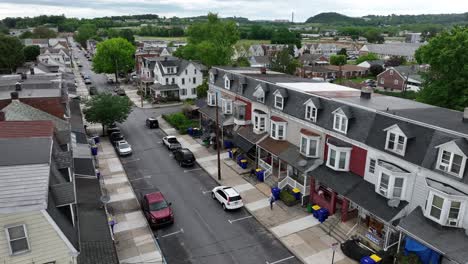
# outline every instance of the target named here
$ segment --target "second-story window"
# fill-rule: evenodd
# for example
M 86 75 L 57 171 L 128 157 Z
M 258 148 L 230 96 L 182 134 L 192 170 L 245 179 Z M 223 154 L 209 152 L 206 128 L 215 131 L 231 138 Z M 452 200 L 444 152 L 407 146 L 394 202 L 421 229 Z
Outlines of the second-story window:
M 186 68 L 185 73 L 186 76 L 188 74 L 188 70 Z
M 185 78 L 182 78 L 181 81 L 182 85 L 185 85 Z
M 327 161 L 326 165 L 330 168 L 331 168 L 337 171 L 349 171 L 349 167 L 351 151 L 352 148 L 344 147 L 338 147 L 331 144 L 328 144 L 328 152 Z
M 263 132 L 266 130 L 266 126 L 267 114 L 263 112 L 260 112 L 256 110 L 256 111 L 253 112 L 253 128 L 255 132 L 260 133 L 258 132 Z
M 194 74 L 197 74 L 197 69 L 194 69 Z
M 318 146 L 320 138 L 318 137 L 313 137 L 305 135 L 301 135 L 300 153 L 307 157 L 318 157 Z
M 23 223 L 19 225 L 11 226 L 10 227 L 6 227 L 6 234 L 10 251 L 10 255 L 15 255 L 20 254 L 26 252 L 28 252 L 30 249 L 26 227 Z
M 223 102 L 222 109 L 224 114 L 232 114 L 232 100 L 228 99 L 224 99 L 222 100 Z
M 193 77 L 193 84 L 196 84 L 196 77 Z
M 216 96 L 215 92 L 211 91 L 210 90 L 207 94 L 207 104 L 210 106 L 216 106 Z
M 273 139 L 280 140 L 284 140 L 286 137 L 286 122 L 278 122 L 271 120 L 271 124 L 270 135 Z
M 172 80 L 171 84 L 175 84 L 175 78 L 172 78 Z
M 166 78 L 166 84 L 169 84 L 169 78 Z

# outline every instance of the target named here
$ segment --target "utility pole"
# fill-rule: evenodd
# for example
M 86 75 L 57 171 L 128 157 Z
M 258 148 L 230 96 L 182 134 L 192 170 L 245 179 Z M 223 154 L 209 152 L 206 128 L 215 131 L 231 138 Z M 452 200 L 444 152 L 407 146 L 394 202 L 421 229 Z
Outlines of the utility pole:
M 220 155 L 219 136 L 219 118 L 218 99 L 218 93 L 215 93 L 216 109 L 216 141 L 217 157 L 218 175 L 218 180 L 221 180 L 221 171 L 220 159 Z

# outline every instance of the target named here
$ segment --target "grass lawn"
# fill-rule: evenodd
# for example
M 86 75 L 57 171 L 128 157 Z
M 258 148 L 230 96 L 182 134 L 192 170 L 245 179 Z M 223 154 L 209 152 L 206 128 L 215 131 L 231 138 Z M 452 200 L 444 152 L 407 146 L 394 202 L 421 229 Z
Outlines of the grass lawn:
M 174 41 L 179 41 L 186 42 L 187 40 L 187 38 L 185 37 L 166 37 L 148 36 L 139 36 L 135 35 L 135 40 L 157 40 Z

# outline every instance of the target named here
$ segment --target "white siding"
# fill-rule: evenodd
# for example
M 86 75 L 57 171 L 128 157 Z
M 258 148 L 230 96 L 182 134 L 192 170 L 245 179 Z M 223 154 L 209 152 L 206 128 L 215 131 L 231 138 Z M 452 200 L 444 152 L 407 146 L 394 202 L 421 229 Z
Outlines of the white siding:
M 69 254 L 69 250 L 64 242 L 42 214 L 39 210 L 34 212 L 12 214 L 2 214 L 0 217 L 0 226 L 2 229 L 0 233 L 0 263 L 16 264 L 29 263 L 36 263 L 40 264 L 52 261 L 56 261 L 56 264 L 67 264 L 76 263 L 76 259 L 71 257 Z M 27 229 L 30 248 L 30 252 L 29 252 L 15 256 L 10 256 L 8 242 L 5 233 L 4 227 L 13 224 L 25 224 Z

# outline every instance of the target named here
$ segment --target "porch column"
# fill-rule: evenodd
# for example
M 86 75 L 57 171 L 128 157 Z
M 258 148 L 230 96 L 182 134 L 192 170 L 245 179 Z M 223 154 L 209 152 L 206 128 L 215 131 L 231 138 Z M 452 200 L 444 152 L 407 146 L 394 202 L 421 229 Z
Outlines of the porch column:
M 313 200 L 313 196 L 315 193 L 315 180 L 312 176 L 310 179 L 310 194 L 309 199 L 311 204 L 314 204 Z
M 341 220 L 342 222 L 346 222 L 348 219 L 348 214 L 347 216 L 349 209 L 349 200 L 345 198 L 343 198 L 341 212 L 342 215 Z
M 333 191 L 331 196 L 330 207 L 331 211 L 330 209 L 330 215 L 333 215 L 335 213 L 337 198 L 337 193 Z

